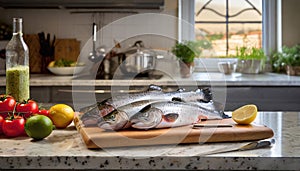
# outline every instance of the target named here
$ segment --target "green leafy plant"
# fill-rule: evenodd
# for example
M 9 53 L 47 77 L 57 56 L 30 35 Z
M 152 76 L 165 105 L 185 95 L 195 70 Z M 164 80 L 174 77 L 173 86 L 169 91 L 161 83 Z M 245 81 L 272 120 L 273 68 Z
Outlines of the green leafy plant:
M 288 47 L 286 46 L 282 47 L 282 52 L 276 52 L 272 57 L 272 61 L 271 59 L 272 65 L 272 67 L 273 71 L 277 72 L 281 72 L 285 71 L 285 67 L 288 66 L 300 66 L 300 45 L 295 45 L 292 47 Z
M 264 71 L 265 67 L 266 60 L 267 58 L 264 52 L 261 48 L 249 47 L 241 47 L 236 49 L 236 56 L 238 59 L 237 71 L 240 72 L 250 74 L 256 74 L 260 73 Z
M 236 51 L 237 51 L 236 55 L 238 59 L 245 60 L 253 59 L 256 60 L 261 60 L 265 61 L 266 60 L 266 56 L 264 52 L 261 48 L 257 48 L 253 47 L 252 48 L 242 47 L 238 48 L 238 46 Z
M 186 63 L 191 63 L 193 62 L 195 57 L 199 56 L 201 53 L 201 51 L 199 47 L 199 43 L 198 43 L 194 41 L 185 41 L 181 43 L 179 42 L 178 41 L 172 49 L 172 53 L 176 55 L 177 57 L 177 58 Z

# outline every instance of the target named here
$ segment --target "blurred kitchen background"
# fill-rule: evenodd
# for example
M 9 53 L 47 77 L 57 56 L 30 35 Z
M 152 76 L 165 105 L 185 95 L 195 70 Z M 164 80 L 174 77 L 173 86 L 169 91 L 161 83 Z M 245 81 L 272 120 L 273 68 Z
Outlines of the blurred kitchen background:
M 0 19 L 2 25 L 7 25 L 11 27 L 13 17 L 23 17 L 23 27 L 24 39 L 30 50 L 30 63 L 31 73 L 40 73 L 44 72 L 41 68 L 43 58 L 41 58 L 39 50 L 40 48 L 38 33 L 42 33 L 46 36 L 49 33 L 51 42 L 55 38 L 55 48 L 54 59 L 57 60 L 62 58 L 76 61 L 79 55 L 80 61 L 89 65 L 93 63 L 88 58 L 89 54 L 92 50 L 93 28 L 93 23 L 97 25 L 96 44 L 95 48 L 104 47 L 107 54 L 115 44 L 122 45 L 122 51 L 126 51 L 126 49 L 134 45 L 136 41 L 142 40 L 146 48 L 167 51 L 175 44 L 176 40 L 162 36 L 154 35 L 135 35 L 132 32 L 144 25 L 153 21 L 152 15 L 148 15 L 141 18 L 143 21 L 138 20 L 134 21 L 126 22 L 119 21 L 110 27 L 101 32 L 98 31 L 105 26 L 125 17 L 145 13 L 165 14 L 169 16 L 178 16 L 178 2 L 175 0 L 148 0 L 144 1 L 142 0 L 134 1 L 130 0 L 122 1 L 93 1 L 85 2 L 79 0 L 70 2 L 58 0 L 55 1 L 23 2 L 17 0 L 13 1 L 6 1 L 3 5 L 4 8 L 0 9 L 1 14 Z M 175 38 L 178 39 L 178 24 L 175 20 L 167 23 L 163 20 L 156 20 L 155 25 L 159 26 L 160 31 L 167 32 Z M 0 49 L 4 49 L 9 40 L 1 40 Z M 1 74 L 4 74 L 3 68 L 4 59 L 1 59 Z M 82 55 L 79 54 L 83 50 Z M 134 35 L 130 37 L 127 35 Z M 8 38 L 10 38 L 10 32 Z

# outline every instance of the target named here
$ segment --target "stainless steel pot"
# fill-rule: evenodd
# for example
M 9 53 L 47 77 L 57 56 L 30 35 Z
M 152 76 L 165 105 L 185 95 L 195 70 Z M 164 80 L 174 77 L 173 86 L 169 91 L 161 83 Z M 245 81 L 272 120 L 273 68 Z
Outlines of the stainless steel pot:
M 123 74 L 128 75 L 135 75 L 155 69 L 157 56 L 155 52 L 153 50 L 145 48 L 143 42 L 141 41 L 137 41 L 132 47 L 128 49 L 124 52 L 118 54 L 122 60 L 119 60 L 120 68 Z M 124 59 L 124 55 L 126 56 Z

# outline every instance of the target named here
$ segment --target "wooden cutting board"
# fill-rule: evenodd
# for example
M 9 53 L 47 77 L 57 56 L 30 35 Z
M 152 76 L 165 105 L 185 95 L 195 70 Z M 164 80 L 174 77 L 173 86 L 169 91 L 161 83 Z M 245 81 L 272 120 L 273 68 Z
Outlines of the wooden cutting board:
M 68 60 L 77 61 L 77 59 L 80 53 L 80 41 L 79 41 L 75 39 L 57 39 L 55 42 L 55 51 L 54 55 L 55 60 L 61 59 L 62 58 Z
M 26 34 L 28 35 L 24 35 L 24 40 L 26 43 L 29 49 L 29 58 L 30 72 L 33 73 L 40 73 L 41 71 L 41 63 L 42 57 L 39 52 L 40 48 L 40 44 L 38 35 L 36 34 Z
M 176 128 L 159 129 L 143 130 L 129 129 L 116 132 L 117 131 L 107 131 L 97 127 L 85 127 L 81 124 L 80 119 L 76 116 L 74 120 L 75 125 L 77 129 L 80 133 L 88 149 L 89 148 L 107 148 L 114 147 L 137 146 L 151 145 L 174 144 L 200 143 L 213 142 L 232 142 L 241 141 L 260 140 L 273 137 L 274 133 L 271 129 L 265 126 L 252 124 L 250 125 L 240 125 L 236 124 L 232 119 L 214 120 L 208 121 L 201 123 L 206 125 L 211 124 L 229 124 L 233 127 L 210 127 L 206 126 L 199 128 L 194 128 L 191 126 L 176 127 Z

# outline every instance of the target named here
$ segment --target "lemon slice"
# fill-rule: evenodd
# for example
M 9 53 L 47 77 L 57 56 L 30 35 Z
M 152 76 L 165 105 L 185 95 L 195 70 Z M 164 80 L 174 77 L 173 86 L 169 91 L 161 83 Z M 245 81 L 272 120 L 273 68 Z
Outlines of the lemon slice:
M 253 104 L 249 104 L 241 107 L 237 109 L 232 112 L 232 118 L 236 123 L 241 124 L 248 124 L 252 123 L 255 119 L 257 115 L 257 106 Z

